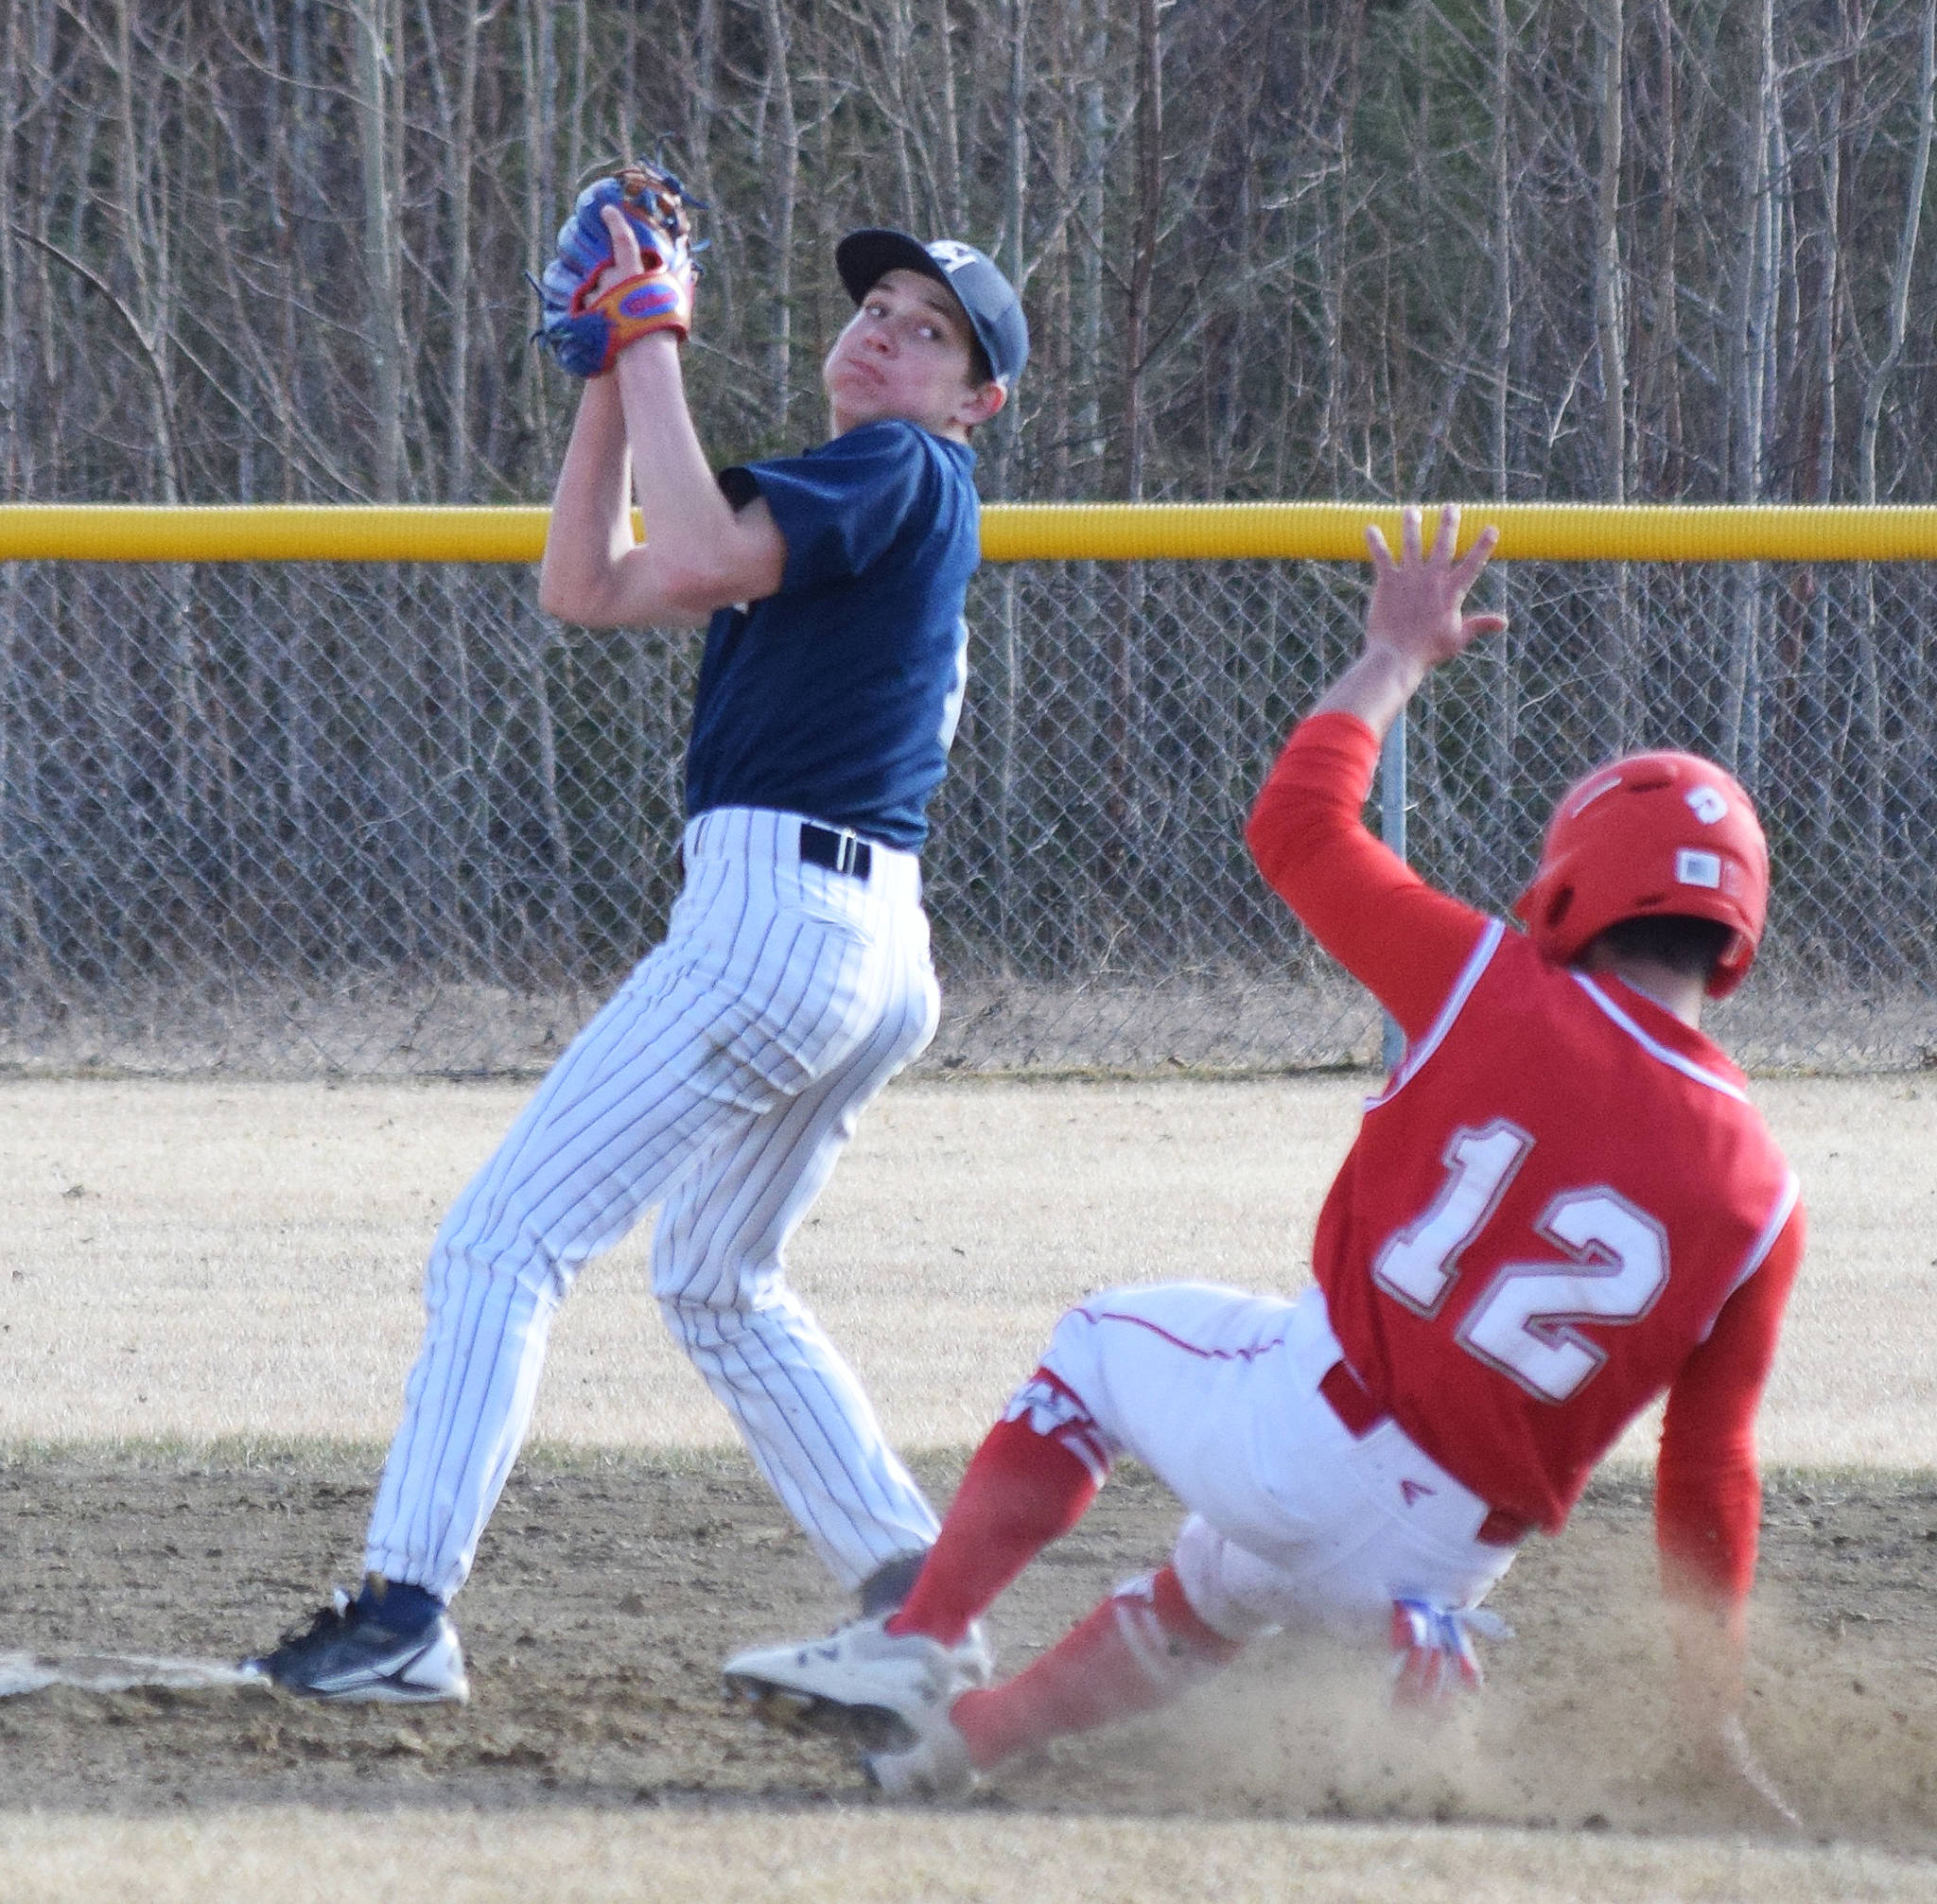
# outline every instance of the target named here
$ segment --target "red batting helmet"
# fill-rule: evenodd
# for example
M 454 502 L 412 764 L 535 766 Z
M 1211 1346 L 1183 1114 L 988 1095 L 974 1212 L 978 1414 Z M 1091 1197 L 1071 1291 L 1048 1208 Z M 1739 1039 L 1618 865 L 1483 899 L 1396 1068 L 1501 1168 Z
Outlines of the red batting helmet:
M 1750 969 L 1763 930 L 1769 888 L 1769 851 L 1752 802 L 1740 785 L 1721 768 L 1695 755 L 1665 751 L 1631 755 L 1596 769 L 1570 787 L 1555 807 L 1533 880 L 1513 906 L 1542 955 L 1556 964 L 1569 964 L 1602 931 L 1625 917 L 1680 914 L 1712 919 L 1733 928 L 1735 935 L 1705 984 L 1709 995 L 1719 999 L 1735 989 Z

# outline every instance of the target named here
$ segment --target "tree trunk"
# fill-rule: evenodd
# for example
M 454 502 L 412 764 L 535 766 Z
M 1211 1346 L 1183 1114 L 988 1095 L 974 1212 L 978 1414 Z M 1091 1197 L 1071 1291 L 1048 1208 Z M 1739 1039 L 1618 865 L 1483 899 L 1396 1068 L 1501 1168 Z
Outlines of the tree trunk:
M 1937 123 L 1937 0 L 1924 0 L 1919 17 L 1919 67 L 1916 96 L 1917 125 L 1893 274 L 1886 345 L 1867 378 L 1863 400 L 1858 463 L 1860 500 L 1874 504 L 1878 498 L 1876 451 L 1881 417 L 1892 379 L 1902 358 L 1909 326 L 1910 295 L 1919 238 L 1924 196 L 1928 174 L 1934 123 Z
M 1143 400 L 1151 297 L 1161 213 L 1162 164 L 1162 71 L 1159 0 L 1138 0 L 1135 114 L 1137 169 L 1125 338 L 1124 455 L 1126 494 L 1133 502 L 1143 498 L 1145 445 Z
M 1601 374 L 1603 492 L 1606 500 L 1616 505 L 1627 500 L 1627 374 L 1620 232 L 1620 201 L 1625 108 L 1625 23 L 1623 0 L 1602 0 L 1597 28 L 1597 117 L 1599 140 L 1594 265 L 1596 328 Z M 1630 740 L 1636 642 L 1633 576 L 1629 564 L 1616 564 L 1611 580 L 1614 611 L 1604 656 L 1600 751 L 1611 756 L 1626 751 Z
M 1491 467 L 1493 495 L 1502 501 L 1510 499 L 1513 488 L 1510 459 L 1511 368 L 1514 342 L 1516 224 L 1512 139 L 1514 35 L 1506 0 L 1491 0 L 1491 62 L 1492 228 L 1491 235 L 1494 306 L 1492 347 Z M 1518 638 L 1509 615 L 1509 628 L 1488 647 L 1492 705 L 1490 722 L 1489 856 L 1497 879 L 1504 879 L 1519 840 L 1516 760 L 1520 688 L 1515 655 Z M 1509 612 L 1509 565 L 1494 569 L 1493 599 L 1499 612 Z
M 1744 140 L 1742 207 L 1737 255 L 1738 296 L 1733 349 L 1732 489 L 1736 502 L 1759 501 L 1764 489 L 1771 352 L 1775 343 L 1778 288 L 1775 266 L 1776 181 L 1771 158 L 1780 114 L 1772 0 L 1761 0 L 1754 16 L 1754 62 Z M 1742 564 L 1730 570 L 1730 658 L 1724 689 L 1721 744 L 1724 762 L 1754 788 L 1759 724 L 1756 666 L 1760 641 L 1761 565 Z
M 373 387 L 373 487 L 376 500 L 393 503 L 399 498 L 404 449 L 402 390 L 403 328 L 400 300 L 392 96 L 395 85 L 393 50 L 390 43 L 390 0 L 356 0 L 352 15 L 355 43 L 356 111 L 359 135 L 363 212 L 363 248 L 369 300 L 366 336 Z
M 769 413 L 778 441 L 787 442 L 792 406 L 792 264 L 798 180 L 798 133 L 790 64 L 789 26 L 782 0 L 761 0 L 761 14 L 767 61 L 766 84 L 774 121 L 768 131 L 767 199 L 766 212 L 770 240 L 769 334 L 766 354 Z
M 1108 447 L 1102 410 L 1100 368 L 1105 361 L 1106 183 L 1109 146 L 1108 103 L 1104 78 L 1109 52 L 1109 15 L 1106 0 L 1078 0 L 1078 5 L 1094 4 L 1078 88 L 1081 132 L 1078 163 L 1083 183 L 1073 299 L 1074 343 L 1073 369 L 1080 383 L 1073 408 L 1080 486 L 1093 497 L 1101 491 Z
M 937 66 L 937 123 L 939 215 L 946 236 L 965 237 L 962 171 L 953 39 L 949 0 L 933 0 Z

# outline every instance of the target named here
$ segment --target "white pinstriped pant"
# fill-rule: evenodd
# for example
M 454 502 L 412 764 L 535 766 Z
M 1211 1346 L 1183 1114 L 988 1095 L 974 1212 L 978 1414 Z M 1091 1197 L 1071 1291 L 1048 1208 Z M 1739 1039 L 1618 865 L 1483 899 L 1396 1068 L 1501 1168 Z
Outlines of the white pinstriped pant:
M 891 1556 L 932 1544 L 936 1517 L 883 1437 L 859 1382 L 784 1280 L 784 1245 L 826 1181 L 864 1105 L 933 1037 L 938 1006 L 916 856 L 874 846 L 866 882 L 799 861 L 799 815 L 721 808 L 688 825 L 685 881 L 663 941 L 576 1038 L 442 1225 L 427 1265 L 427 1328 L 372 1515 L 365 1568 L 448 1598 L 463 1581 L 528 1427 L 551 1319 L 583 1263 L 619 1241 L 654 1203 L 662 1205 L 652 1249 L 653 1285 L 669 1326 L 737 1423 L 757 1464 L 838 1579 L 850 1588 Z

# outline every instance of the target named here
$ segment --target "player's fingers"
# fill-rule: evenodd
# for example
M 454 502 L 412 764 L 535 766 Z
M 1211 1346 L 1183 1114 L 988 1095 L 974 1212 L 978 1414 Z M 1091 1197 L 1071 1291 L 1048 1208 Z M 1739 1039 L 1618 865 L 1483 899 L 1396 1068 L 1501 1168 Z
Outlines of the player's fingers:
M 1499 541 L 1499 528 L 1491 524 L 1484 527 L 1473 545 L 1453 570 L 1453 577 L 1462 590 L 1471 586 L 1490 559 Z
M 1422 513 L 1417 505 L 1407 505 L 1401 512 L 1402 546 L 1402 558 L 1411 564 L 1422 560 Z
M 1491 612 L 1465 616 L 1461 624 L 1463 639 L 1472 640 L 1504 632 L 1509 625 L 1509 619 L 1504 615 Z
M 1365 531 L 1365 537 L 1369 557 L 1376 575 L 1382 575 L 1390 571 L 1394 566 L 1389 547 L 1377 524 L 1367 524 Z
M 1457 548 L 1459 518 L 1459 510 L 1457 504 L 1442 504 L 1438 520 L 1432 554 L 1435 561 L 1450 562 Z
M 617 205 L 608 203 L 601 208 L 601 216 L 612 242 L 614 264 L 623 276 L 637 275 L 643 270 L 642 255 L 637 233 L 630 221 Z

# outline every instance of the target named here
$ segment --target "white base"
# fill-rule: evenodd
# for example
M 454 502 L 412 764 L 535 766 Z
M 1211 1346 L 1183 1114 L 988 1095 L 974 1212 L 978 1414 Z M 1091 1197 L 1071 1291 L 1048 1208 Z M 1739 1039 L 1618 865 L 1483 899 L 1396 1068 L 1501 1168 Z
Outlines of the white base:
M 226 1662 L 94 1652 L 49 1653 L 0 1651 L 0 1698 L 28 1693 L 52 1686 L 64 1686 L 100 1692 L 117 1692 L 150 1686 L 177 1690 L 211 1690 L 263 1685 L 261 1680 Z

